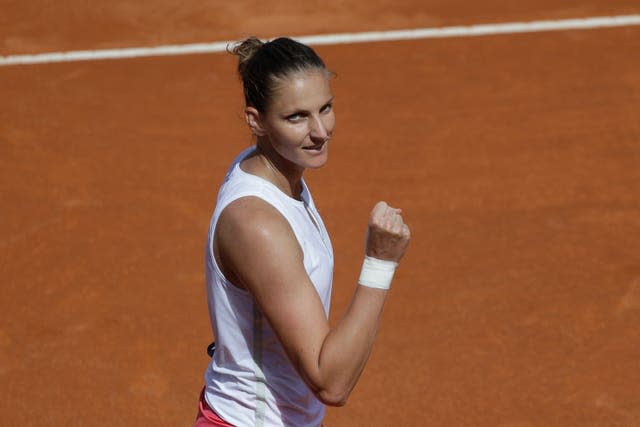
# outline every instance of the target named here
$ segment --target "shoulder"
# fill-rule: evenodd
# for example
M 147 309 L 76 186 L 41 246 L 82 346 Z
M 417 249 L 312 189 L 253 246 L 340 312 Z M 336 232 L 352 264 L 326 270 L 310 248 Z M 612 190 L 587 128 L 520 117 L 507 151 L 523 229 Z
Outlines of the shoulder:
M 239 198 L 228 204 L 221 212 L 219 222 L 221 226 L 228 225 L 244 229 L 253 230 L 258 230 L 266 227 L 267 231 L 272 228 L 277 227 L 288 223 L 285 218 L 275 206 L 259 196 L 252 195 L 248 195 Z
M 251 251 L 265 247 L 271 247 L 284 244 L 293 241 L 297 244 L 297 239 L 288 221 L 277 208 L 262 198 L 255 196 L 245 196 L 235 200 L 225 207 L 221 213 L 218 222 L 216 234 L 218 238 L 223 239 L 222 243 L 232 244 L 236 246 L 247 246 L 247 250 Z
M 221 213 L 213 240 L 213 248 L 216 259 L 225 277 L 236 285 L 259 295 L 260 290 L 271 291 L 286 280 L 274 280 L 278 277 L 297 277 L 302 280 L 305 273 L 303 262 L 304 254 L 288 222 L 277 209 L 264 200 L 254 196 L 246 196 L 238 199 L 229 204 Z

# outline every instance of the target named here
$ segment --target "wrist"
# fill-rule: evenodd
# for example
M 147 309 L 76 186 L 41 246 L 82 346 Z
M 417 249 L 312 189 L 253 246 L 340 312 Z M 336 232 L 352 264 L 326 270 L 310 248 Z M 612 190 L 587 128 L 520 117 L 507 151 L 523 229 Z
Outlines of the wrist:
M 383 260 L 367 256 L 365 256 L 358 282 L 359 284 L 367 287 L 385 290 L 389 290 L 396 268 L 397 270 L 398 262 L 387 260 Z

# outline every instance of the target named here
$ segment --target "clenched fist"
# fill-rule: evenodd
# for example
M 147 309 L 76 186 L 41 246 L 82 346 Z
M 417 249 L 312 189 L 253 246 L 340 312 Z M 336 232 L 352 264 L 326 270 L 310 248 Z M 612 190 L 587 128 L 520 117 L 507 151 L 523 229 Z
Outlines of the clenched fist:
M 367 256 L 373 257 L 379 259 L 399 262 L 406 251 L 410 240 L 410 231 L 408 226 L 404 222 L 401 215 L 401 210 L 392 207 L 382 201 L 377 203 L 371 212 L 368 227 L 365 252 Z

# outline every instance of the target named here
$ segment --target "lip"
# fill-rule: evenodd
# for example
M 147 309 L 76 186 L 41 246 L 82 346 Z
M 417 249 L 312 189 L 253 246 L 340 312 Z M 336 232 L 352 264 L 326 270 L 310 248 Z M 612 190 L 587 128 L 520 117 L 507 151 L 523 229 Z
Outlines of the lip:
M 324 141 L 318 144 L 311 145 L 303 147 L 301 148 L 306 151 L 317 152 L 322 152 L 326 149 L 325 148 L 330 141 L 330 138 L 326 138 Z
M 302 147 L 303 150 L 308 151 L 312 151 L 319 152 L 323 151 L 324 147 L 327 145 L 328 141 L 327 141 L 320 144 L 310 146 Z

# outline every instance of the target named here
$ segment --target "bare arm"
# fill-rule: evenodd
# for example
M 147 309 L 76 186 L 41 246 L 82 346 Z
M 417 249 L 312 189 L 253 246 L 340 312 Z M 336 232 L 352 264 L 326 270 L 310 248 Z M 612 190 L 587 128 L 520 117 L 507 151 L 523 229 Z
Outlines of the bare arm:
M 302 251 L 288 223 L 275 208 L 260 199 L 248 197 L 235 201 L 226 208 L 219 219 L 214 244 L 214 249 L 225 273 L 234 278 L 238 285 L 249 290 L 279 338 L 291 361 L 303 379 L 320 400 L 329 405 L 343 405 L 357 381 L 372 349 L 387 291 L 357 286 L 349 308 L 334 328 L 330 328 L 321 302 L 304 268 Z M 370 218 L 366 252 L 369 256 L 397 261 L 403 256 L 409 241 L 409 230 L 400 217 L 400 211 L 380 202 L 373 210 Z

